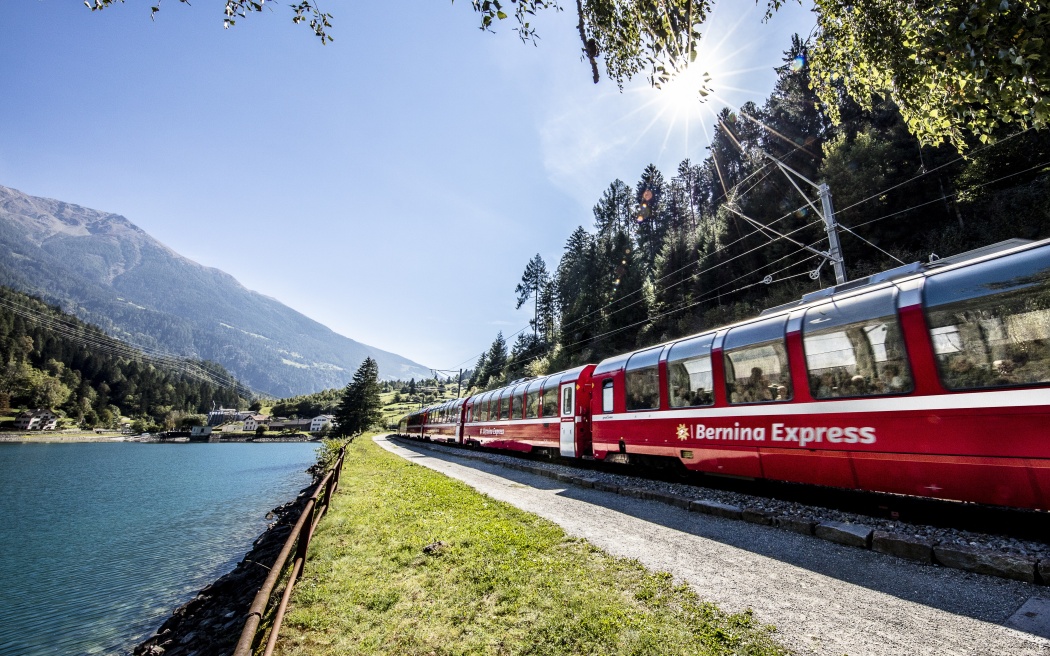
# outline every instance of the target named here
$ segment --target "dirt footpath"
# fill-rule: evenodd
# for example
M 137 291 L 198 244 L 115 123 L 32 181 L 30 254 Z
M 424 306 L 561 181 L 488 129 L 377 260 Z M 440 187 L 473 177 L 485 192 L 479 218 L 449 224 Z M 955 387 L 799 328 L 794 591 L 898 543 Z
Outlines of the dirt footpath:
M 613 555 L 637 559 L 650 569 L 670 572 L 693 587 L 700 596 L 731 612 L 752 608 L 760 621 L 775 624 L 780 641 L 802 654 L 841 656 L 924 654 L 940 656 L 948 654 L 999 655 L 1030 654 L 1050 656 L 1050 632 L 1036 625 L 1027 632 L 1006 627 L 1028 612 L 1028 618 L 1049 609 L 1050 588 L 914 563 L 781 530 L 694 513 L 667 505 L 569 485 L 536 475 L 457 457 L 452 453 L 398 444 L 376 437 L 378 444 L 398 455 L 462 481 L 481 492 L 559 524 L 571 535 L 582 537 Z

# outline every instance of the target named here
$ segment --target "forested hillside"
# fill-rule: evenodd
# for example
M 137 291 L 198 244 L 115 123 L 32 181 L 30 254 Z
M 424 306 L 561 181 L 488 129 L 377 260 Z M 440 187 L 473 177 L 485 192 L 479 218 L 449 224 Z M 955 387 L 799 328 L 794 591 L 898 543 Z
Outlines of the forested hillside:
M 1050 237 L 1050 134 L 1045 130 L 1024 130 L 1004 122 L 994 144 L 973 143 L 964 158 L 953 148 L 923 148 L 909 132 L 894 104 L 877 98 L 870 112 L 842 92 L 837 109 L 823 106 L 809 88 L 808 49 L 796 35 L 786 53 L 774 91 L 762 104 L 748 103 L 735 112 L 725 108 L 718 115 L 708 156 L 700 162 L 684 160 L 673 173 L 648 166 L 633 185 L 615 179 L 594 206 L 590 229 L 580 226 L 569 236 L 559 263 L 549 269 L 538 255 L 529 262 L 517 291 L 517 303 L 535 307 L 534 326 L 517 334 L 509 346 L 501 333 L 477 363 L 470 385 L 489 388 L 526 375 L 540 375 L 739 320 L 836 281 L 830 267 L 802 246 L 828 250 L 817 191 L 805 180 L 828 183 L 836 211 L 848 277 L 854 279 L 902 264 L 956 253 L 1012 237 L 1032 239 Z M 842 122 L 832 126 L 830 109 L 836 109 Z
M 140 418 L 159 427 L 174 428 L 184 416 L 208 412 L 214 407 L 247 407 L 247 388 L 238 384 L 222 366 L 212 363 L 150 356 L 107 335 L 98 328 L 84 323 L 34 298 L 0 286 L 0 413 L 15 408 L 48 408 L 59 411 L 86 427 L 114 427 L 120 416 Z
M 179 356 L 220 363 L 253 389 L 279 397 L 344 385 L 367 356 L 377 361 L 382 378 L 399 378 L 426 375 L 429 370 L 405 358 L 349 339 L 267 296 L 244 288 L 230 274 L 190 261 L 161 244 L 124 217 L 50 199 L 34 197 L 0 185 L 0 284 L 40 297 L 130 343 L 147 348 L 157 348 Z

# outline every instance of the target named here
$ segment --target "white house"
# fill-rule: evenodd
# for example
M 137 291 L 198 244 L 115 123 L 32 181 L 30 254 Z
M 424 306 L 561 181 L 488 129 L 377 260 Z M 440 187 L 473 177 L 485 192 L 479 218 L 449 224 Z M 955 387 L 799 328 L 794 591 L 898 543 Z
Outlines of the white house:
M 260 414 L 252 414 L 244 419 L 243 430 L 247 432 L 253 432 L 261 425 L 265 425 L 269 420 L 268 416 Z
M 310 432 L 318 432 L 322 430 L 325 425 L 329 425 L 329 427 L 334 427 L 335 423 L 335 419 L 334 415 L 321 415 L 312 419 L 310 426 Z
M 34 410 L 27 410 L 19 414 L 15 421 L 15 427 L 20 430 L 54 430 L 57 426 L 58 416 L 48 409 L 38 409 Z

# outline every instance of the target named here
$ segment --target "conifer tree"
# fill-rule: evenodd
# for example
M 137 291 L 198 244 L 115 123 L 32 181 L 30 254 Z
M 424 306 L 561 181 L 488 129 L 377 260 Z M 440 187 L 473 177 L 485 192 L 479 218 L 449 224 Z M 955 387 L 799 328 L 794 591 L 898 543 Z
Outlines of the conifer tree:
M 481 384 L 489 388 L 497 386 L 502 378 L 508 355 L 506 343 L 501 331 L 500 330 L 485 357 L 485 363 L 479 380 Z
M 361 365 L 345 388 L 335 414 L 337 425 L 334 431 L 336 435 L 345 437 L 360 434 L 379 423 L 382 417 L 380 394 L 380 386 L 378 382 L 378 367 L 375 361 L 369 357 Z
M 515 309 L 519 309 L 530 298 L 535 298 L 534 319 L 530 322 L 534 330 L 534 337 L 538 337 L 539 327 L 539 312 L 540 292 L 549 279 L 549 274 L 541 255 L 537 253 L 527 265 L 520 283 L 516 286 L 517 302 Z

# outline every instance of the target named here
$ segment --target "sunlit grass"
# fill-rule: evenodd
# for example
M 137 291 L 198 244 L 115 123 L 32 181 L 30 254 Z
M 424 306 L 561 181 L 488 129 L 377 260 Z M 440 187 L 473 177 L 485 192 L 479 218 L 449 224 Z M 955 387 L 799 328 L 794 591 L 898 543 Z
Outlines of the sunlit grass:
M 781 654 L 768 627 L 757 626 L 749 614 L 727 614 L 700 600 L 687 586 L 675 584 L 670 575 L 650 573 L 635 561 L 613 558 L 582 540 L 570 538 L 557 525 L 484 496 L 465 485 L 383 451 L 365 436 L 349 448 L 338 495 L 312 543 L 305 578 L 295 591 L 292 606 L 281 632 L 278 652 L 285 655 L 370 654 Z

